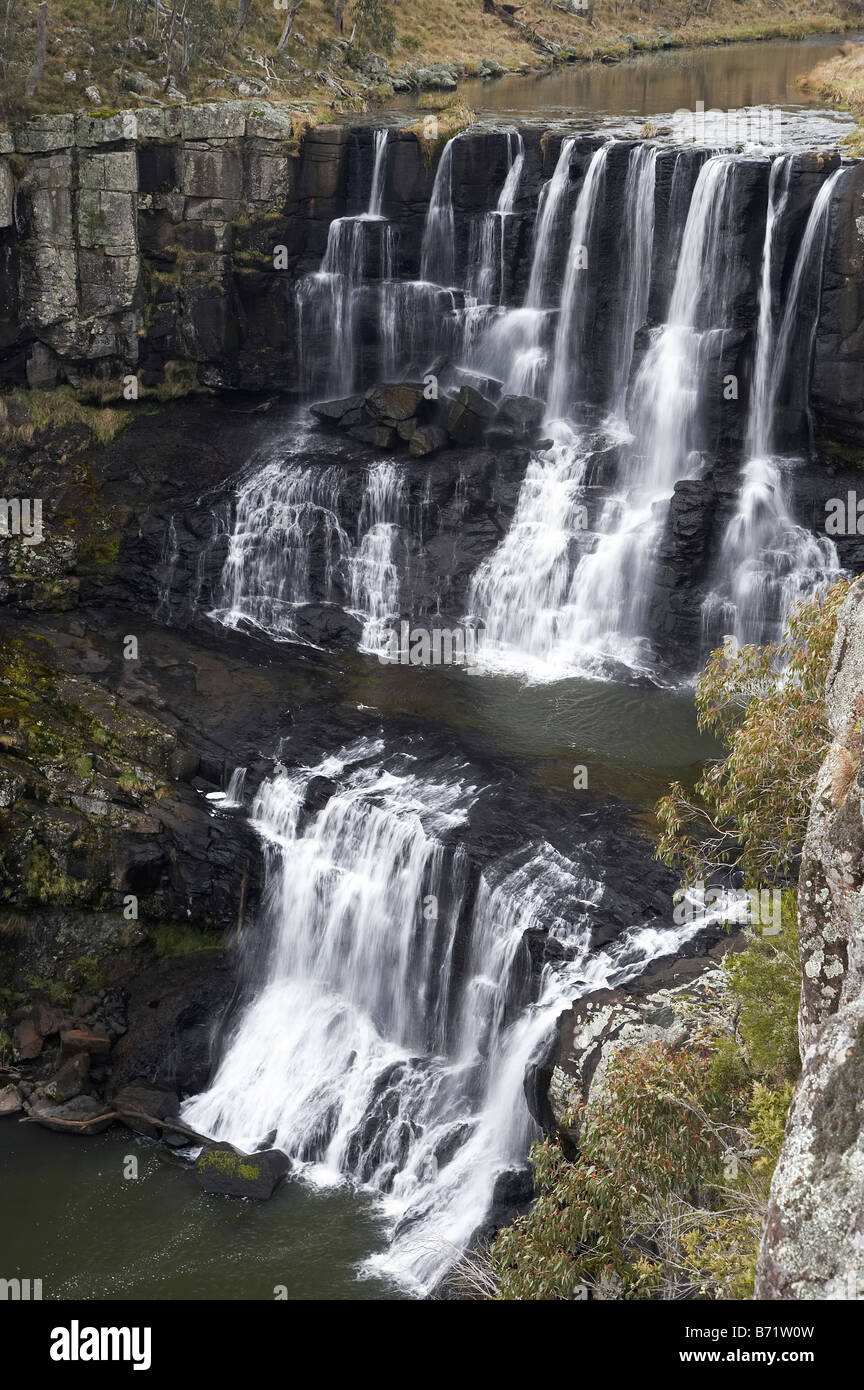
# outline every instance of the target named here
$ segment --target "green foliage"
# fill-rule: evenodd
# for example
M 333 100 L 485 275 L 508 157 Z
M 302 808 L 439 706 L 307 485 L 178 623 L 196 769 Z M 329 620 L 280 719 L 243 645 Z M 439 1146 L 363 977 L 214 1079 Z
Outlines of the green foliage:
M 396 36 L 395 14 L 393 8 L 382 0 L 354 0 L 352 11 L 353 19 L 357 26 L 358 35 L 367 44 L 388 54 L 392 53 Z
M 662 832 L 656 855 L 682 871 L 688 883 L 707 876 L 721 865 L 737 865 L 753 883 L 792 877 L 800 859 L 814 780 L 830 737 L 826 721 L 824 691 L 839 608 L 849 586 L 840 580 L 820 598 L 799 605 L 791 616 L 783 640 L 760 647 L 746 646 L 735 652 L 722 648 L 712 655 L 697 683 L 696 700 L 700 729 L 713 732 L 727 747 L 726 757 L 709 765 L 690 796 L 678 782 L 655 808 Z
M 711 1298 L 744 1299 L 752 1296 L 761 1226 L 798 1069 L 797 1012 L 799 993 L 795 893 L 786 893 L 779 936 L 753 935 L 742 952 L 727 956 L 724 966 L 725 988 L 716 993 L 728 1033 L 716 1022 L 699 1030 L 699 1041 L 676 1050 L 663 1043 L 621 1049 L 613 1055 L 590 1107 L 564 1119 L 569 1129 L 578 1129 L 578 1154 L 568 1157 L 556 1135 L 533 1146 L 531 1161 L 539 1196 L 528 1213 L 497 1234 L 486 1269 L 472 1281 L 484 1297 L 499 1299 L 570 1299 L 584 1285 L 592 1296 L 630 1299 Z
M 657 1244 L 650 1236 L 658 1215 L 679 1193 L 688 1198 L 713 1178 L 724 1148 L 706 1121 L 704 1106 L 711 1088 L 710 1057 L 703 1047 L 676 1050 L 662 1043 L 648 1048 L 623 1048 L 609 1061 L 601 1100 L 572 1118 L 581 1122 L 578 1159 L 569 1162 L 555 1137 L 534 1145 L 531 1160 L 539 1195 L 529 1213 L 498 1233 L 489 1256 L 500 1299 L 570 1299 L 580 1285 L 616 1291 L 614 1296 L 628 1299 L 654 1297 L 666 1274 Z
M 798 948 L 796 894 L 784 892 L 781 932 L 775 937 L 752 933 L 745 952 L 727 957 L 725 967 L 729 979 L 730 995 L 738 1010 L 738 1031 L 747 1061 L 754 1071 L 777 1087 L 795 1080 L 800 1069 L 797 1022 L 801 983 Z

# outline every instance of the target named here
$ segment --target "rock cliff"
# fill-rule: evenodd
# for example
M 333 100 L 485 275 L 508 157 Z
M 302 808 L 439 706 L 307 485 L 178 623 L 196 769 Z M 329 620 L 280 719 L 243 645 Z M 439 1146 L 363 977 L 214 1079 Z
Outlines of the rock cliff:
M 824 759 L 813 800 L 799 883 L 799 931 L 803 985 L 799 1024 L 803 1070 L 789 1115 L 782 1153 L 774 1176 L 755 1294 L 764 1299 L 864 1299 L 864 852 L 862 730 L 864 711 L 864 582 L 859 580 L 851 589 L 840 614 L 827 693 L 827 709 L 833 740 Z

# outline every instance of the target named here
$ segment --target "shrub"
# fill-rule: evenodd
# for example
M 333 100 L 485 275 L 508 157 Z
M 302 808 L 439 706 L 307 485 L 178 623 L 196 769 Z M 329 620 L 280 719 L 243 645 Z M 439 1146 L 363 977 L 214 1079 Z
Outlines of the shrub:
M 682 870 L 688 882 L 705 877 L 722 865 L 735 865 L 756 882 L 790 878 L 797 868 L 804 839 L 813 784 L 830 737 L 826 721 L 824 693 L 839 608 L 850 585 L 841 580 L 820 597 L 801 604 L 792 612 L 785 635 L 779 642 L 714 652 L 697 682 L 696 699 L 700 729 L 713 732 L 728 748 L 725 757 L 709 765 L 690 796 L 678 782 L 655 808 L 662 832 L 656 855 Z

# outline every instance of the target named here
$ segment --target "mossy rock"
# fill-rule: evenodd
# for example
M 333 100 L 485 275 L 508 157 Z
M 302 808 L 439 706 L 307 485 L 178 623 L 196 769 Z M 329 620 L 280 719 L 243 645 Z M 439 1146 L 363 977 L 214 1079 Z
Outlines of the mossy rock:
M 279 1150 L 267 1150 L 251 1155 L 239 1153 L 226 1143 L 204 1147 L 196 1163 L 196 1175 L 200 1184 L 205 1191 L 212 1194 L 244 1197 L 262 1200 L 269 1198 L 290 1167 L 289 1159 Z

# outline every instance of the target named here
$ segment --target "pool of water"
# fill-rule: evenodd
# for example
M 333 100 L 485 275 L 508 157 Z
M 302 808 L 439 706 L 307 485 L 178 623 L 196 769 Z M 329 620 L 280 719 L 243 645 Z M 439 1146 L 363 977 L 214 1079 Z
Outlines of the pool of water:
M 193 1176 L 156 1146 L 115 1128 L 96 1138 L 61 1135 L 9 1118 L 0 1120 L 0 1168 L 3 1188 L 0 1277 L 42 1279 L 42 1300 L 272 1300 L 278 1296 L 292 1300 L 382 1300 L 406 1296 L 380 1279 L 358 1278 L 358 1265 L 385 1243 L 372 1199 L 343 1187 L 320 1190 L 301 1182 L 283 1183 L 268 1202 L 225 1199 L 202 1193 Z M 124 1177 L 131 1158 L 137 1160 L 138 1178 Z
M 616 64 L 582 63 L 545 75 L 511 75 L 492 81 L 469 80 L 460 85 L 459 96 L 485 123 L 575 123 L 624 138 L 638 135 L 647 119 L 660 126 L 672 125 L 674 112 L 695 110 L 701 101 L 706 111 L 744 111 L 757 107 L 777 108 L 781 116 L 781 145 L 812 148 L 834 146 L 858 124 L 848 113 L 827 107 L 797 87 L 795 80 L 835 53 L 850 37 L 860 41 L 864 35 L 821 36 L 799 41 L 776 40 L 767 42 L 731 44 L 684 50 L 675 49 L 632 57 Z M 407 94 L 390 103 L 393 111 L 413 110 L 417 99 Z

